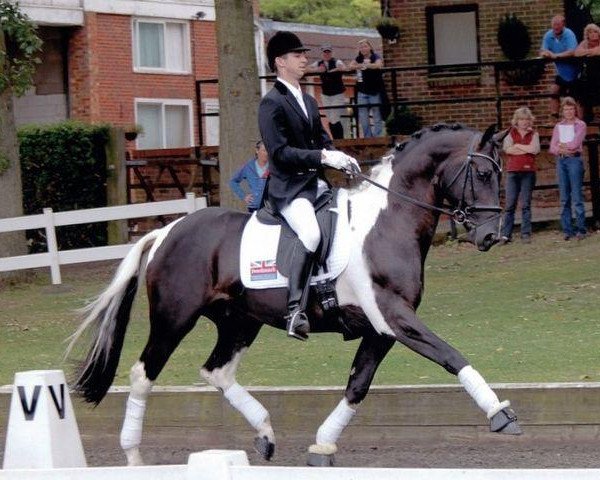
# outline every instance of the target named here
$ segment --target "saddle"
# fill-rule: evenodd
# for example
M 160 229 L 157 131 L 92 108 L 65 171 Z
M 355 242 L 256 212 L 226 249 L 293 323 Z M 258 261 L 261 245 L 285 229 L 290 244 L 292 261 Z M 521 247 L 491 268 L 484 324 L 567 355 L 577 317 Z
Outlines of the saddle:
M 330 190 L 325 191 L 314 203 L 315 212 L 321 235 L 321 241 L 315 253 L 315 267 L 313 271 L 316 272 L 321 268 L 327 273 L 326 259 L 330 252 L 332 245 L 336 229 L 337 217 L 336 211 L 330 209 L 336 209 L 337 205 L 337 188 L 336 191 Z M 283 217 L 276 213 L 270 204 L 267 199 L 264 204 L 257 212 L 257 220 L 261 223 L 267 225 L 281 225 L 282 228 L 277 249 L 276 264 L 280 273 L 287 277 L 289 276 L 293 251 L 297 244 L 301 243 L 296 234 L 289 226 Z
M 267 203 L 263 208 L 254 213 L 243 229 L 240 252 L 240 277 L 244 287 L 250 289 L 287 288 L 294 247 L 299 245 L 300 241 L 284 219 L 275 213 Z M 311 285 L 322 300 L 334 298 L 334 287 L 332 281 L 344 271 L 348 263 L 350 254 L 350 229 L 348 219 L 348 211 L 347 190 L 337 189 L 333 191 L 328 191 L 321 195 L 315 203 L 316 216 L 321 232 L 321 241 L 315 255 L 315 264 L 312 274 Z M 329 308 L 327 301 L 322 307 Z

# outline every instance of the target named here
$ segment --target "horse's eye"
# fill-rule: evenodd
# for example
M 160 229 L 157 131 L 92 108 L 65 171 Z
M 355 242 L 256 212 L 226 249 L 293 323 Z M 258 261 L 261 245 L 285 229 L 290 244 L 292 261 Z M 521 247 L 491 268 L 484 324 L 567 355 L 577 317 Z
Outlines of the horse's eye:
M 477 178 L 484 182 L 488 182 L 490 180 L 492 173 L 491 171 L 479 171 L 478 169 L 477 174 Z

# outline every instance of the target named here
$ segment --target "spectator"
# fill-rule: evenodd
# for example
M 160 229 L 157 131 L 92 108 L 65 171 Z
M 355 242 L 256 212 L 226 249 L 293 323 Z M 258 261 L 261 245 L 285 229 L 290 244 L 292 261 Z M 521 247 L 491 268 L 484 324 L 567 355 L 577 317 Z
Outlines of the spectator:
M 575 51 L 575 56 L 581 57 L 585 57 L 581 70 L 578 95 L 583 111 L 584 121 L 587 122 L 593 120 L 593 106 L 600 104 L 600 94 L 599 90 L 600 80 L 600 28 L 596 24 L 590 23 L 584 28 L 584 40 L 580 43 Z
M 557 15 L 552 18 L 551 24 L 552 28 L 546 32 L 543 38 L 540 54 L 543 58 L 559 59 L 572 57 L 577 47 L 577 41 L 574 32 L 565 26 L 565 18 L 561 15 Z M 579 65 L 575 63 L 564 62 L 559 60 L 555 62 L 556 73 L 554 86 L 552 86 L 551 93 L 556 96 L 575 95 L 575 90 L 579 73 Z M 554 96 L 551 100 L 551 106 L 552 114 L 555 118 L 559 118 L 559 99 Z
M 333 57 L 333 50 L 330 44 L 321 46 L 322 59 L 310 65 L 307 69 L 307 73 L 318 73 L 321 79 L 322 99 L 322 103 L 324 107 L 339 106 L 341 108 L 331 108 L 325 110 L 325 114 L 328 120 L 331 134 L 334 139 L 339 139 L 344 138 L 344 134 L 341 119 L 341 115 L 345 109 L 346 98 L 344 94 L 345 90 L 342 75 L 348 69 L 343 61 Z
M 234 174 L 229 183 L 230 187 L 237 197 L 245 203 L 249 212 L 253 212 L 260 207 L 266 182 L 269 174 L 268 166 L 268 154 L 262 141 L 256 142 L 256 152 L 254 157 L 250 159 Z M 242 186 L 242 182 L 246 182 L 247 186 L 246 191 Z
M 576 109 L 577 105 L 574 99 L 566 96 L 561 103 L 563 119 L 554 126 L 549 151 L 557 157 L 557 172 L 559 187 L 561 210 L 561 224 L 564 235 L 564 240 L 569 241 L 575 231 L 577 239 L 581 240 L 586 237 L 585 214 L 582 188 L 583 184 L 584 168 L 582 158 L 583 141 L 585 137 L 587 127 L 584 121 L 577 118 Z M 575 209 L 576 217 L 576 230 L 572 226 L 572 203 Z
M 507 155 L 506 204 L 502 235 L 500 243 L 505 244 L 511 241 L 514 224 L 514 217 L 519 196 L 522 210 L 521 239 L 524 243 L 530 243 L 532 230 L 531 221 L 531 198 L 536 179 L 536 172 L 535 157 L 540 151 L 539 135 L 533 127 L 534 118 L 531 111 L 528 107 L 521 107 L 514 112 L 510 130 L 503 143 L 503 150 Z
M 383 79 L 382 75 L 383 61 L 381 57 L 375 53 L 372 46 L 368 40 L 363 39 L 358 42 L 359 55 L 350 63 L 350 68 L 356 70 L 357 74 L 357 82 L 356 87 L 357 91 L 358 119 L 365 138 L 382 136 L 383 131 L 383 121 L 380 106 L 383 100 L 382 93 L 384 89 Z M 373 116 L 373 129 L 371 129 L 370 120 L 370 112 Z

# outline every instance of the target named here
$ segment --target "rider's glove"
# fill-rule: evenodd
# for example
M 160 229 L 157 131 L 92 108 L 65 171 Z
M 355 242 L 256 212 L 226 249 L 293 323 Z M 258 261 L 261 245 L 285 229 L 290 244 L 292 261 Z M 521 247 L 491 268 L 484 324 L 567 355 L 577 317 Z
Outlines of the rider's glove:
M 360 168 L 357 161 L 352 157 L 340 151 L 332 150 L 327 150 L 323 149 L 322 152 L 322 158 L 321 163 L 330 167 L 340 170 L 344 170 L 350 172 L 360 172 Z

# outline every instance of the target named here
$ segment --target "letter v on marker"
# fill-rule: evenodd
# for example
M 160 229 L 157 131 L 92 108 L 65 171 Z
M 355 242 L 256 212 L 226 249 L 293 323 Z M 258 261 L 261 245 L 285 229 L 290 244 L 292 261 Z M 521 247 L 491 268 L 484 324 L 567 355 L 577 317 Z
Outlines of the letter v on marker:
M 19 397 L 26 421 L 32 421 L 34 418 L 41 389 L 41 385 L 36 385 L 34 388 L 31 405 L 28 405 L 25 389 L 23 386 L 17 386 Z M 53 386 L 48 387 L 50 391 L 53 401 L 60 419 L 65 419 L 65 409 L 64 384 L 60 384 L 60 402 L 54 390 Z
M 48 387 L 50 391 L 53 401 L 59 415 L 60 420 L 65 418 L 65 401 L 64 390 L 65 386 L 62 382 L 60 385 L 60 395 L 61 399 L 60 404 L 57 398 L 52 385 Z
M 41 389 L 41 385 L 36 385 L 34 388 L 33 394 L 31 402 L 31 406 L 28 405 L 26 395 L 25 388 L 22 386 L 17 386 L 18 392 L 20 399 L 22 408 L 26 421 L 30 421 L 34 419 L 35 412 Z

